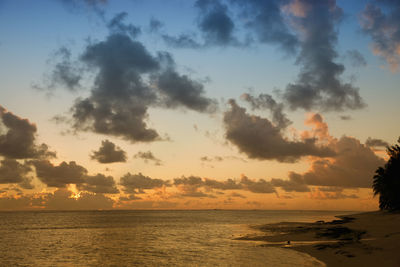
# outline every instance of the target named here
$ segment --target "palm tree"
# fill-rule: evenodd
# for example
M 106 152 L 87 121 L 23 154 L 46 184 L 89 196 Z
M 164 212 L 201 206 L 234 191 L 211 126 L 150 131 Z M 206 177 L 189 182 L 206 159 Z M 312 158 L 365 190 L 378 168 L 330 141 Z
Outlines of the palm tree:
M 382 210 L 386 210 L 393 211 L 400 210 L 400 146 L 396 144 L 387 148 L 387 153 L 389 157 L 390 157 L 388 161 L 383 167 L 379 167 L 376 171 L 376 173 L 373 178 L 373 186 L 374 196 L 379 195 L 379 208 Z M 400 144 L 400 137 L 397 142 Z

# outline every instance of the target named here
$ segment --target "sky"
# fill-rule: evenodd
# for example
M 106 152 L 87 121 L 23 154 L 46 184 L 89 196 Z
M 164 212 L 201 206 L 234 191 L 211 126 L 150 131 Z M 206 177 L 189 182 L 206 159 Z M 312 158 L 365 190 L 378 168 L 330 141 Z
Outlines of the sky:
M 378 202 L 371 189 L 373 172 L 387 160 L 385 148 L 399 139 L 400 89 L 400 1 L 376 0 L 339 1 L 331 0 L 167 0 L 126 0 L 122 1 L 100 0 L 0 0 L 0 210 L 153 209 L 198 209 L 377 210 Z

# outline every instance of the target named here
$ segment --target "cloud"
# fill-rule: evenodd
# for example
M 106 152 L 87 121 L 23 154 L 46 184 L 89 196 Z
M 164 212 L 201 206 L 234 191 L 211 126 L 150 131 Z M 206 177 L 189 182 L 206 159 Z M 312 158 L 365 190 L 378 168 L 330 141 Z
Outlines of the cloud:
M 110 32 L 114 34 L 127 34 L 133 38 L 135 38 L 141 33 L 141 29 L 138 27 L 132 24 L 126 24 L 123 22 L 128 15 L 126 12 L 121 12 L 116 15 L 108 22 L 107 26 Z
M 180 178 L 175 178 L 173 184 L 176 186 L 179 191 L 179 193 L 178 197 L 188 197 L 203 198 L 207 197 L 208 198 L 215 198 L 215 196 L 211 194 L 208 194 L 200 190 L 201 187 L 204 187 L 204 182 L 202 178 L 195 176 L 191 176 L 187 177 L 183 176 Z
M 387 147 L 391 145 L 387 142 L 381 139 L 377 139 L 369 137 L 368 137 L 365 143 L 366 146 L 373 147 Z
M 93 153 L 90 157 L 92 158 L 90 159 L 96 160 L 100 163 L 107 163 L 122 162 L 126 162 L 126 152 L 124 151 L 113 143 L 107 140 L 103 140 L 101 146 L 98 151 L 93 151 Z
M 34 166 L 36 170 L 36 174 L 40 181 L 50 187 L 54 187 L 63 188 L 70 184 L 81 184 L 85 182 L 85 177 L 87 173 L 86 169 L 72 161 L 68 163 L 64 161 L 58 165 L 54 165 L 47 160 L 32 160 L 31 162 Z
M 245 199 L 246 197 L 236 192 L 232 192 L 229 196 L 233 198 L 241 198 Z
M 335 199 L 355 199 L 360 198 L 356 195 L 354 194 L 345 194 L 343 191 L 343 189 L 339 189 L 335 191 L 327 191 L 322 189 L 324 188 L 314 188 L 309 194 L 310 198 L 313 199 L 318 199 L 322 200 L 331 199 L 337 200 Z
M 141 43 L 131 40 L 127 35 L 121 34 L 112 34 L 104 41 L 88 45 L 80 58 L 90 68 L 94 71 L 99 71 L 96 75 L 94 86 L 89 97 L 84 99 L 78 99 L 71 110 L 73 110 L 74 128 L 81 130 L 89 130 L 94 132 L 122 137 L 131 141 L 153 141 L 159 138 L 158 133 L 152 129 L 148 129 L 145 120 L 147 116 L 147 105 L 155 100 L 155 94 L 144 83 L 140 75 L 147 72 L 158 69 L 158 63 L 156 59 L 148 53 L 146 49 Z
M 49 61 L 51 65 L 52 70 L 50 74 L 46 74 L 44 78 L 43 84 L 35 84 L 32 86 L 34 89 L 51 91 L 57 89 L 57 87 L 62 87 L 74 92 L 82 88 L 81 83 L 83 79 L 82 73 L 83 69 L 72 60 L 71 56 L 71 52 L 69 48 L 63 46 L 56 51 Z
M 204 156 L 200 158 L 201 161 L 206 162 L 211 162 L 215 161 L 220 162 L 224 160 L 224 158 L 219 156 L 215 156 L 212 158 L 213 157 Z
M 212 157 L 208 156 L 202 156 L 201 158 L 200 156 L 200 161 L 205 162 L 221 162 L 227 160 L 236 160 L 244 162 L 248 162 L 247 161 L 239 157 L 233 156 L 216 156 Z
M 202 179 L 201 177 L 195 176 L 191 176 L 187 177 L 183 176 L 180 178 L 175 178 L 173 184 L 178 187 L 184 196 L 201 197 L 216 197 L 213 195 L 207 194 L 199 190 L 200 188 L 204 188 L 208 191 L 216 189 L 217 190 L 242 190 L 249 191 L 255 193 L 274 193 L 275 191 L 274 186 L 269 182 L 263 179 L 255 180 L 250 179 L 243 174 L 239 182 L 232 179 L 228 179 L 224 181 L 220 181 L 212 179 L 206 178 Z
M 358 187 L 365 188 L 370 188 L 372 184 L 372 177 L 377 167 L 384 164 L 384 160 L 376 155 L 370 147 L 361 143 L 360 141 L 353 137 L 344 136 L 337 138 L 330 136 L 328 126 L 324 121 L 320 114 L 310 114 L 306 122 L 308 124 L 314 125 L 313 130 L 302 132 L 303 138 L 315 137 L 322 141 L 335 153 L 334 157 L 325 159 L 317 158 L 311 158 L 311 169 L 303 174 L 291 173 L 290 176 L 296 176 L 299 181 L 304 180 L 305 185 L 314 186 Z
M 384 164 L 384 160 L 376 155 L 368 146 L 360 143 L 360 141 L 352 137 L 343 136 L 339 139 L 336 139 L 332 141 L 330 146 L 335 150 L 336 154 L 335 158 L 332 160 L 324 160 L 318 159 L 312 162 L 310 170 L 300 175 L 308 185 L 325 186 L 353 187 L 370 188 L 372 184 L 372 177 L 377 167 Z
M 106 176 L 102 174 L 96 174 L 98 175 L 90 176 L 85 176 L 84 181 L 84 183 L 76 185 L 78 186 L 76 187 L 80 190 L 86 191 L 94 193 L 115 194 L 120 192 L 119 191 L 116 186 L 115 179 L 111 176 Z
M 276 187 L 281 187 L 284 191 L 289 192 L 309 192 L 310 190 L 306 183 L 305 182 L 302 176 L 296 173 L 290 171 L 289 176 L 289 180 L 277 179 L 271 179 L 271 184 Z
M 72 192 L 65 189 L 57 189 L 53 194 L 49 194 L 43 198 L 45 209 L 52 210 L 108 210 L 113 208 L 114 201 L 111 199 L 101 194 L 83 193 L 80 194 L 79 198 L 72 198 Z
M 194 5 L 198 13 L 197 21 L 196 25 L 202 36 L 202 41 L 197 41 L 196 34 L 190 33 L 184 33 L 174 36 L 167 34 L 160 35 L 167 45 L 176 48 L 187 48 L 194 49 L 205 48 L 213 46 L 226 46 L 230 45 L 237 46 L 243 45 L 234 37 L 235 24 L 229 13 L 228 6 L 217 0 L 212 1 L 208 0 L 197 0 Z
M 44 210 L 104 210 L 112 209 L 114 204 L 113 200 L 101 194 L 85 193 L 81 193 L 77 198 L 73 196 L 73 192 L 63 188 L 62 189 L 58 189 L 53 193 L 40 193 L 28 195 L 4 197 L 0 197 L 0 210 Z
M 168 181 L 166 181 L 159 179 L 154 179 L 150 177 L 144 175 L 140 173 L 136 174 L 132 174 L 128 173 L 127 174 L 120 178 L 120 185 L 123 187 L 123 191 L 128 194 L 143 193 L 144 188 L 145 189 L 150 189 L 159 188 L 165 185 L 168 185 Z
M 11 211 L 18 210 L 26 210 L 31 208 L 31 204 L 32 200 L 29 196 L 25 196 L 19 197 L 9 196 L 11 197 L 0 197 L 0 210 L 13 210 Z
M 177 108 L 181 107 L 201 112 L 215 112 L 216 101 L 205 96 L 205 91 L 201 82 L 193 80 L 188 76 L 180 74 L 176 71 L 173 58 L 168 52 L 162 52 L 152 55 L 143 44 L 135 39 L 139 31 L 135 25 L 123 23 L 127 13 L 120 13 L 106 23 L 110 33 L 104 41 L 89 41 L 83 52 L 75 63 L 74 68 L 81 70 L 79 75 L 94 74 L 94 79 L 89 96 L 84 98 L 78 98 L 71 109 L 72 115 L 72 126 L 75 131 L 89 131 L 102 134 L 119 137 L 132 142 L 151 142 L 161 139 L 156 130 L 148 128 L 147 124 L 149 107 Z M 68 77 L 71 68 L 60 68 L 55 70 L 62 77 Z
M 257 39 L 261 43 L 272 44 L 280 46 L 284 51 L 290 54 L 294 54 L 297 49 L 299 42 L 296 36 L 292 32 L 285 21 L 285 17 L 281 6 L 284 1 L 274 0 L 267 1 L 253 0 L 231 0 L 231 2 L 237 5 L 240 9 L 241 16 L 240 19 L 245 21 L 245 26 L 250 32 L 254 33 Z
M 164 25 L 161 21 L 153 17 L 152 17 L 149 22 L 149 30 L 151 33 L 154 32 L 158 32 Z
M 174 48 L 186 48 L 197 49 L 203 47 L 201 44 L 196 41 L 194 36 L 191 34 L 181 34 L 178 36 L 171 36 L 167 34 L 162 34 L 162 38 L 166 44 Z
M 174 70 L 170 68 L 156 77 L 155 81 L 160 92 L 166 96 L 165 101 L 165 105 L 170 108 L 173 108 L 181 106 L 200 112 L 213 112 L 216 110 L 217 102 L 214 100 L 204 97 L 205 92 L 203 84 L 199 82 L 190 79 L 188 76 L 179 74 Z
M 302 141 L 291 141 L 282 136 L 280 129 L 275 126 L 267 119 L 252 115 L 247 114 L 245 109 L 237 105 L 233 99 L 228 102 L 232 108 L 224 113 L 224 121 L 226 132 L 226 139 L 238 147 L 240 151 L 244 153 L 250 158 L 263 160 L 272 159 L 282 162 L 294 162 L 303 156 L 308 156 L 329 157 L 335 154 L 330 148 L 318 146 L 315 138 L 307 138 Z
M 144 152 L 140 151 L 133 157 L 135 158 L 139 158 L 144 160 L 146 164 L 148 161 L 152 161 L 156 166 L 158 166 L 162 165 L 162 161 L 154 156 L 152 152 L 150 151 Z
M 228 13 L 228 7 L 220 2 L 219 0 L 196 0 L 195 7 L 199 8 L 198 27 L 203 35 L 205 41 L 205 45 L 219 45 L 224 46 L 230 44 L 237 44 L 237 41 L 233 35 L 235 29 L 235 25 L 232 19 Z
M 304 0 L 294 0 L 284 7 L 289 16 L 291 23 L 299 36 L 301 50 L 297 58 L 297 64 L 301 66 L 300 73 L 296 82 L 288 84 L 283 94 L 283 96 L 290 108 L 294 110 L 301 108 L 308 110 L 316 108 L 327 111 L 331 110 L 338 111 L 346 109 L 358 109 L 363 108 L 365 104 L 359 94 L 359 89 L 355 87 L 350 83 L 343 82 L 340 78 L 345 69 L 344 65 L 336 62 L 338 55 L 335 49 L 338 37 L 337 25 L 342 18 L 342 9 L 338 7 L 334 1 Z
M 239 183 L 231 179 L 226 179 L 225 181 L 221 181 L 205 178 L 203 182 L 203 185 L 210 188 L 214 189 L 223 190 L 229 190 L 242 189 L 242 185 Z
M 360 23 L 364 32 L 371 37 L 373 52 L 384 59 L 389 64 L 392 71 L 398 71 L 400 60 L 400 3 L 397 1 L 379 0 L 381 1 L 371 1 L 360 14 Z
M 363 67 L 367 65 L 367 62 L 363 55 L 357 50 L 348 50 L 345 55 L 349 60 L 350 61 L 352 66 L 355 67 Z
M 258 181 L 252 180 L 247 177 L 243 175 L 242 176 L 240 182 L 241 185 L 244 189 L 254 193 L 272 193 L 276 192 L 274 186 L 270 183 L 272 182 L 267 182 L 267 181 L 263 179 L 259 179 Z
M 272 122 L 280 129 L 284 129 L 292 123 L 287 117 L 283 110 L 284 107 L 282 103 L 277 103 L 271 95 L 265 94 L 261 94 L 257 97 L 247 93 L 241 95 L 241 99 L 249 103 L 252 110 L 263 109 L 270 110 L 272 117 Z
M 69 10 L 70 11 L 74 12 L 85 11 L 94 11 L 101 18 L 105 17 L 104 16 L 104 7 L 107 3 L 108 5 L 108 0 L 59 0 L 60 2 L 66 6 Z
M 0 155 L 9 158 L 15 159 L 38 158 L 44 158 L 55 157 L 55 152 L 48 151 L 48 147 L 46 144 L 36 145 L 36 135 L 37 129 L 35 124 L 30 123 L 28 119 L 23 119 L 6 110 L 4 107 L 0 106 L 0 117 L 1 121 L 0 126 Z
M 28 189 L 32 189 L 33 187 L 31 183 L 32 178 L 28 177 L 28 173 L 32 170 L 30 166 L 29 165 L 24 163 L 24 164 L 19 163 L 17 160 L 13 159 L 4 159 L 0 161 L 1 165 L 0 166 L 0 184 L 7 184 L 9 183 L 18 184 L 23 188 Z
M 339 119 L 344 120 L 350 120 L 353 118 L 349 115 L 343 115 L 339 117 L 341 118 Z

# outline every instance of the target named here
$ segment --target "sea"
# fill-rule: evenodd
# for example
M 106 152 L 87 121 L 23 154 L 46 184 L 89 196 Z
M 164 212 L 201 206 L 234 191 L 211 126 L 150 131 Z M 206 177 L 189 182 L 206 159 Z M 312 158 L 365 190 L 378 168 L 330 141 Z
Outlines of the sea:
M 0 266 L 166 266 L 271 266 L 275 267 L 290 266 L 325 266 L 325 264 L 310 256 L 287 248 L 262 246 L 262 242 L 238 240 L 236 238 L 258 232 L 254 226 L 272 223 L 292 221 L 301 222 L 328 221 L 334 219 L 336 215 L 345 215 L 351 212 L 329 211 L 277 211 L 255 210 L 161 210 L 154 211 L 120 210 L 110 211 L 30 211 L 0 212 Z

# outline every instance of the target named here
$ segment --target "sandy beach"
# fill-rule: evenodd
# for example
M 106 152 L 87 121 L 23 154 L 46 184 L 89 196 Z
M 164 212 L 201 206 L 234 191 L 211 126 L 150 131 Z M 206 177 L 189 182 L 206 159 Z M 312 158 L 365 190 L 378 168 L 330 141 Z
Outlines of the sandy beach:
M 324 262 L 328 266 L 400 266 L 400 213 L 390 213 L 377 211 L 344 216 L 339 216 L 339 219 L 329 222 L 320 221 L 313 223 L 307 223 L 285 222 L 283 223 L 264 225 L 257 228 L 265 234 L 253 236 L 246 236 L 238 239 L 264 241 L 263 246 L 278 246 L 306 253 Z

